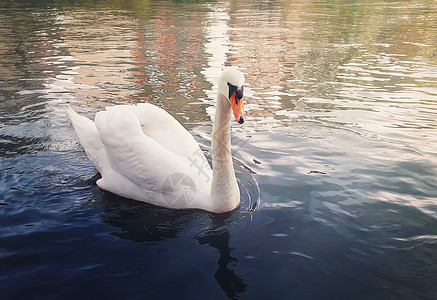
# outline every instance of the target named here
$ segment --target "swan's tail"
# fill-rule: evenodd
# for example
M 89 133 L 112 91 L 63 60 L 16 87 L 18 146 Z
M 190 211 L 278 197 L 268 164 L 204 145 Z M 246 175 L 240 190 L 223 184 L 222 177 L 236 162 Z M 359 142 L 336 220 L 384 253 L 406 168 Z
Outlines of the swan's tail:
M 90 160 L 99 172 L 101 173 L 104 167 L 109 164 L 105 151 L 104 146 L 101 141 L 99 134 L 93 121 L 85 117 L 78 114 L 69 106 L 67 110 L 66 108 L 66 113 L 70 119 L 81 144 Z

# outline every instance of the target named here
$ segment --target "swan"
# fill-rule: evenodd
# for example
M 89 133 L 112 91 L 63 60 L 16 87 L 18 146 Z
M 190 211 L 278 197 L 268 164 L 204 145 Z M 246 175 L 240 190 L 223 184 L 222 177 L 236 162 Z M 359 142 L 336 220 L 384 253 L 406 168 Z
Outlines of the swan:
M 96 183 L 102 189 L 124 197 L 163 207 L 175 209 L 185 209 L 189 208 L 200 209 L 215 213 L 222 213 L 234 210 L 240 204 L 240 194 L 233 166 L 231 152 L 230 125 L 231 111 L 239 124 L 244 123 L 246 116 L 243 106 L 244 76 L 240 70 L 233 68 L 226 68 L 219 77 L 216 110 L 213 122 L 211 143 L 212 169 L 194 138 L 181 124 L 163 109 L 148 103 L 142 103 L 134 105 L 115 105 L 95 114 L 95 122 L 76 113 L 70 106 L 66 112 L 72 123 L 77 136 L 89 159 L 102 176 Z

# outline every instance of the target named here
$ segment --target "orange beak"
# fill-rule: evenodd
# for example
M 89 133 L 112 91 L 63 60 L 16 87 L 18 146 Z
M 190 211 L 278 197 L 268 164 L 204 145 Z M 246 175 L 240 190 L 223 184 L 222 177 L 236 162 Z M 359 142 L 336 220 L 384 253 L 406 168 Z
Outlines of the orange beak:
M 232 106 L 232 110 L 235 118 L 237 122 L 241 124 L 244 123 L 245 119 L 246 119 L 246 115 L 244 111 L 243 103 L 242 98 L 240 99 L 239 100 L 236 96 L 237 93 L 235 91 L 231 97 L 230 96 L 230 101 Z

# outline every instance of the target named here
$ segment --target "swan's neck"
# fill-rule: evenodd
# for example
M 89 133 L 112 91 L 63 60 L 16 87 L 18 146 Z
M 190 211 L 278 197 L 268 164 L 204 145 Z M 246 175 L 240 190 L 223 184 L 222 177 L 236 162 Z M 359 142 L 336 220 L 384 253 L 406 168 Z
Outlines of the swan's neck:
M 215 208 L 215 212 L 226 212 L 234 209 L 239 204 L 240 198 L 239 190 L 235 175 L 232 161 L 231 148 L 230 121 L 231 111 L 231 105 L 225 96 L 218 92 L 217 106 L 212 131 L 212 140 L 211 144 L 212 148 L 212 153 L 213 175 L 211 186 L 211 195 Z

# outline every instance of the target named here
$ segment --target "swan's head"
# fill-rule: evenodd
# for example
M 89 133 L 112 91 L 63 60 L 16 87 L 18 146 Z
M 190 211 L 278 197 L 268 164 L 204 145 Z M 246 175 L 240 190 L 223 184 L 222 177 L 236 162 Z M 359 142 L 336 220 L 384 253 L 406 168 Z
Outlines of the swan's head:
M 226 97 L 231 104 L 232 110 L 235 118 L 237 122 L 241 124 L 244 123 L 246 116 L 243 106 L 244 82 L 244 76 L 242 72 L 234 68 L 226 68 L 223 72 L 220 78 L 219 85 L 219 92 Z

